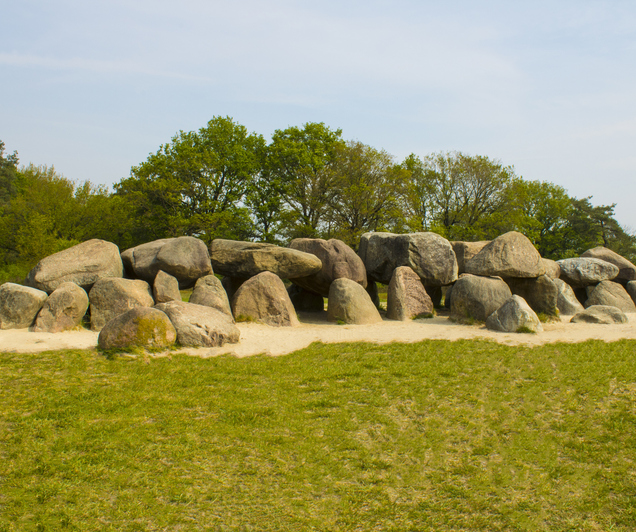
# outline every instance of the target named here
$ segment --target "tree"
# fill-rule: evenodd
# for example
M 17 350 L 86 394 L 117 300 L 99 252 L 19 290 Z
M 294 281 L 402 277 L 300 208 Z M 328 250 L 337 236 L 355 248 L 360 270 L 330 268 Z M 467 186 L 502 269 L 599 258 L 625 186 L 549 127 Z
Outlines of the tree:
M 254 185 L 247 194 L 245 202 L 253 219 L 253 235 L 258 241 L 276 244 L 282 244 L 282 234 L 293 222 L 290 218 L 290 214 L 283 204 L 281 179 L 266 169 L 256 178 Z
M 420 174 L 420 194 L 428 194 L 428 201 L 423 198 L 419 199 L 426 207 L 431 222 L 427 224 L 422 221 L 416 223 L 427 225 L 433 230 L 450 239 L 475 240 L 488 237 L 488 218 L 501 208 L 506 188 L 515 175 L 513 168 L 484 156 L 469 156 L 459 152 L 431 154 L 424 159 L 422 167 L 417 170 Z M 410 198 L 412 210 L 416 198 Z
M 268 172 L 279 181 L 282 201 L 296 221 L 287 227 L 288 237 L 319 237 L 326 221 L 329 204 L 334 193 L 333 174 L 331 167 L 335 160 L 338 148 L 343 145 L 340 129 L 333 131 L 322 123 L 306 123 L 303 128 L 293 127 L 275 131 L 268 149 L 267 164 Z
M 136 206 L 135 213 L 146 240 L 184 235 L 198 236 L 208 243 L 215 237 L 246 238 L 251 234 L 251 223 L 248 212 L 242 203 L 246 195 L 254 185 L 254 179 L 262 170 L 265 142 L 262 136 L 248 133 L 245 127 L 234 122 L 231 118 L 215 117 L 203 128 L 196 132 L 180 132 L 168 143 L 161 146 L 157 153 L 148 157 L 147 161 L 131 169 L 131 176 L 116 185 L 117 194 L 130 196 L 131 202 Z
M 409 173 L 394 162 L 393 157 L 385 151 L 377 150 L 358 141 L 350 141 L 338 147 L 336 157 L 330 168 L 332 176 L 333 193 L 330 199 L 329 221 L 333 235 L 341 239 L 355 249 L 358 245 L 361 235 L 366 231 L 393 230 L 402 225 L 403 216 L 400 203 Z
M 8 202 L 16 193 L 16 183 L 18 159 L 17 151 L 10 155 L 4 156 L 5 145 L 3 141 L 0 140 L 0 206 Z
M 570 253 L 565 242 L 570 231 L 569 220 L 572 210 L 572 200 L 563 188 L 551 183 L 536 181 L 528 181 L 514 177 L 503 194 L 503 203 L 506 207 L 494 213 L 490 218 L 491 229 L 486 232 L 495 236 L 513 230 L 520 232 L 530 239 L 543 257 L 557 259 L 563 258 Z
M 573 256 L 578 255 L 588 249 L 598 246 L 604 246 L 620 254 L 633 261 L 636 257 L 636 238 L 632 235 L 627 234 L 613 216 L 615 204 L 594 206 L 590 203 L 591 197 L 580 199 L 573 199 L 571 212 L 568 221 L 570 230 L 567 236 L 567 243 Z
M 75 184 L 59 174 L 51 167 L 30 165 L 17 171 L 15 183 L 15 194 L 2 209 L 0 220 L 0 260 L 4 263 L 16 263 L 33 267 L 41 258 L 80 242 L 82 235 L 82 218 L 74 197 Z
M 415 232 L 423 232 L 428 231 L 432 222 L 433 210 L 432 199 L 435 193 L 435 179 L 430 173 L 435 171 L 426 168 L 422 160 L 414 154 L 410 154 L 403 162 L 401 166 L 409 175 L 402 200 L 402 206 L 406 225 L 409 230 Z

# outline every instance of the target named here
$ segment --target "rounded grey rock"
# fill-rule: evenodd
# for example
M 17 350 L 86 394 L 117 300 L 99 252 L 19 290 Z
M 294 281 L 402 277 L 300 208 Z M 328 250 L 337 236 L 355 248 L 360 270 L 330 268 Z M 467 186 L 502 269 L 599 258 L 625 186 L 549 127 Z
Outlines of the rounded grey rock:
M 98 337 L 98 346 L 102 349 L 119 349 L 133 347 L 169 347 L 175 343 L 177 336 L 175 329 L 167 315 L 159 310 L 147 307 L 137 307 L 117 316 L 104 325 Z
M 328 320 L 337 322 L 341 321 L 347 324 L 370 324 L 382 322 L 382 319 L 377 309 L 366 290 L 359 284 L 349 279 L 343 278 L 334 281 L 331 285 L 328 300 Z
M 619 273 L 614 279 L 614 280 L 626 282 L 636 280 L 636 266 L 631 262 L 617 253 L 602 246 L 599 246 L 588 250 L 581 254 L 581 257 L 588 258 L 597 258 L 613 264 L 619 268 Z
M 359 255 L 364 263 L 369 279 L 386 284 L 390 282 L 394 270 L 400 266 L 408 266 L 419 276 L 425 286 L 444 286 L 457 280 L 458 268 L 456 257 L 450 242 L 436 233 L 424 232 L 398 235 L 392 233 L 378 232 L 363 234 L 360 242 Z
M 619 283 L 612 281 L 602 281 L 590 290 L 589 296 L 585 304 L 585 308 L 596 305 L 602 305 L 615 307 L 627 313 L 636 313 L 636 305 L 625 288 Z
M 388 286 L 387 293 L 387 318 L 395 320 L 405 321 L 421 315 L 432 315 L 434 308 L 432 300 L 422 283 L 418 275 L 410 268 L 406 266 L 401 266 L 396 269 Z
M 236 292 L 232 301 L 232 307 L 234 318 L 238 321 L 251 320 L 273 326 L 298 326 L 299 322 L 293 305 L 282 280 L 272 272 L 263 272 L 244 282 Z
M 248 279 L 263 272 L 270 272 L 278 276 L 282 279 L 289 279 L 307 276 L 320 272 L 322 265 L 320 259 L 313 254 L 293 249 L 285 248 L 271 244 L 215 239 L 210 246 L 210 255 L 214 271 L 219 274 L 234 278 Z
M 177 340 L 180 345 L 186 347 L 218 347 L 228 343 L 237 343 L 240 338 L 240 332 L 232 319 L 226 314 L 214 308 L 180 301 L 172 301 L 156 305 L 155 309 L 162 311 L 169 317 L 177 333 Z
M 62 284 L 48 297 L 38 315 L 32 329 L 35 332 L 46 332 L 55 333 L 70 330 L 79 327 L 88 308 L 89 300 L 85 290 L 74 283 L 68 282 Z
M 189 300 L 190 303 L 201 305 L 214 308 L 232 317 L 232 313 L 228 296 L 220 280 L 214 275 L 210 275 L 198 279 Z
M 605 280 L 612 280 L 619 274 L 619 268 L 613 264 L 600 259 L 588 257 L 581 257 L 575 258 L 564 259 L 557 261 L 561 269 L 561 279 L 573 287 L 583 287 L 595 284 Z
M 48 296 L 46 292 L 30 287 L 20 285 L 13 283 L 5 283 L 0 286 L 0 329 L 18 329 L 27 328 L 31 326 L 40 310 L 43 306 Z
M 337 239 L 326 240 L 314 238 L 300 238 L 292 240 L 289 248 L 315 255 L 320 259 L 323 268 L 318 272 L 308 276 L 289 278 L 293 283 L 311 292 L 327 297 L 331 283 L 337 278 L 349 278 L 364 287 L 368 286 L 365 266 L 361 258 L 345 243 Z
M 482 277 L 464 273 L 453 286 L 452 293 L 450 318 L 459 321 L 466 321 L 475 320 L 483 322 L 496 310 L 512 297 L 510 289 L 506 283 L 499 277 Z
M 91 324 L 91 330 L 100 331 L 111 319 L 136 307 L 151 307 L 155 304 L 149 284 L 142 280 L 120 279 L 109 278 L 97 281 L 89 293 Z
M 97 280 L 105 278 L 119 278 L 123 277 L 124 270 L 118 247 L 112 243 L 97 239 L 93 239 L 81 243 L 42 259 L 28 274 L 26 284 L 32 287 L 51 293 L 64 282 L 72 282 L 88 291 Z
M 208 250 L 204 242 L 194 237 L 188 236 L 177 237 L 179 238 L 161 239 L 128 249 L 121 254 L 122 259 L 130 276 L 153 283 L 157 273 L 161 270 L 175 277 L 179 282 L 179 287 L 183 289 L 193 286 L 197 279 L 213 273 Z
M 492 330 L 504 332 L 542 332 L 543 328 L 537 315 L 523 298 L 517 295 L 513 295 L 510 299 L 506 301 L 503 305 L 489 316 L 486 321 L 486 327 Z
M 570 323 L 610 324 L 628 323 L 628 318 L 620 309 L 610 306 L 594 305 L 576 314 L 571 318 Z
M 179 282 L 175 277 L 161 270 L 160 269 L 155 278 L 153 284 L 153 296 L 156 304 L 170 301 L 181 301 L 181 294 L 179 288 Z
M 584 310 L 584 306 L 578 300 L 572 287 L 560 279 L 556 279 L 553 281 L 557 289 L 557 307 L 560 313 L 564 315 L 574 315 Z
M 511 231 L 496 238 L 481 249 L 478 253 L 465 263 L 466 273 L 483 276 L 492 276 L 526 278 L 536 278 L 545 273 L 545 268 L 540 255 L 530 240 L 519 232 Z

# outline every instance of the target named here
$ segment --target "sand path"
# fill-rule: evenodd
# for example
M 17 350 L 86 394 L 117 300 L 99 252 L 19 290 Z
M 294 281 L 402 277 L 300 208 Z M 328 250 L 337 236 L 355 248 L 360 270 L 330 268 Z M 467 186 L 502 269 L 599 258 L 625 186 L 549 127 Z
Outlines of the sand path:
M 570 317 L 562 317 L 560 322 L 544 324 L 544 332 L 537 334 L 500 333 L 488 330 L 483 326 L 472 326 L 456 324 L 441 315 L 435 318 L 402 322 L 387 320 L 375 325 L 336 325 L 326 321 L 326 313 L 317 315 L 300 313 L 301 325 L 293 328 L 279 328 L 253 323 L 240 323 L 241 339 L 240 343 L 216 348 L 185 348 L 178 351 L 198 356 L 209 357 L 227 353 L 242 357 L 263 353 L 274 356 L 286 354 L 303 348 L 314 342 L 333 343 L 364 341 L 380 344 L 394 342 L 412 343 L 428 339 L 453 340 L 483 338 L 510 345 L 538 345 L 557 342 L 580 342 L 591 339 L 598 339 L 609 342 L 624 339 L 636 339 L 636 314 L 628 315 L 630 323 L 614 325 L 569 324 Z M 97 346 L 98 333 L 86 330 L 57 333 L 34 333 L 22 328 L 19 330 L 0 330 L 0 352 L 12 352 L 29 353 L 65 349 L 91 349 Z

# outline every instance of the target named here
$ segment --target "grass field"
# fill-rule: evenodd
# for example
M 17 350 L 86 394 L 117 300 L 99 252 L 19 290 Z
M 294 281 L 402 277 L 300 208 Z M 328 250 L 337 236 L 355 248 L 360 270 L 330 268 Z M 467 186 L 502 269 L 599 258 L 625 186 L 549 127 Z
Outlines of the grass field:
M 538 348 L 509 347 L 481 341 L 429 341 L 413 345 L 317 344 L 288 356 L 202 359 L 175 354 L 169 358 L 105 358 L 91 351 L 70 351 L 32 355 L 0 354 L 0 531 L 82 530 L 131 531 L 257 530 L 508 531 L 631 531 L 636 530 L 636 341 L 550 345 Z

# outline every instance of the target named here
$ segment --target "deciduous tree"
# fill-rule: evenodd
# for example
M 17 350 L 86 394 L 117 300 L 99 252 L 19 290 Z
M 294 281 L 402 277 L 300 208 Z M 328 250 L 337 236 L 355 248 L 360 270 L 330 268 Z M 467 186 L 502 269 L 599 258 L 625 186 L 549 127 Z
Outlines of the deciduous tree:
M 393 157 L 385 151 L 376 149 L 357 141 L 350 141 L 338 147 L 336 158 L 331 167 L 333 190 L 330 200 L 329 220 L 332 230 L 332 234 L 356 249 L 362 234 L 367 231 L 388 230 L 395 230 L 403 226 L 403 217 L 400 200 L 404 192 L 409 173 L 394 162 Z
M 295 223 L 288 227 L 288 237 L 313 237 L 320 236 L 325 224 L 330 203 L 335 190 L 333 181 L 334 175 L 331 168 L 336 158 L 338 148 L 343 145 L 341 130 L 332 130 L 323 123 L 306 123 L 302 128 L 294 127 L 275 131 L 268 149 L 267 169 L 280 182 L 282 201 L 291 213 Z
M 180 132 L 143 163 L 132 168 L 130 177 L 120 182 L 116 187 L 118 195 L 129 195 L 136 208 L 136 214 L 146 233 L 146 239 L 186 235 L 198 236 L 208 242 L 217 237 L 248 238 L 251 230 L 249 215 L 242 202 L 248 192 L 253 186 L 255 177 L 261 172 L 265 142 L 262 136 L 249 133 L 245 127 L 234 122 L 231 118 L 215 117 L 203 128 L 194 132 Z

